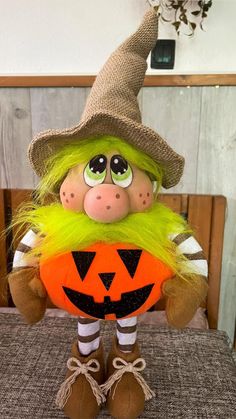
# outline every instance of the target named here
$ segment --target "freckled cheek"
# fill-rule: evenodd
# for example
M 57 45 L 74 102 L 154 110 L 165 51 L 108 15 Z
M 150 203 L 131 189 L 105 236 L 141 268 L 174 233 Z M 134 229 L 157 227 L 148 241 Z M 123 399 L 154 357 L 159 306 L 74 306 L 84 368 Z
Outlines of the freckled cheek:
M 154 201 L 152 186 L 148 185 L 145 187 L 146 186 L 141 187 L 137 187 L 130 191 L 129 195 L 131 212 L 141 212 L 146 210 L 151 207 Z
M 73 188 L 67 189 L 61 188 L 60 194 L 60 198 L 63 208 L 75 211 L 82 211 L 83 208 L 84 194 L 82 191 L 74 190 Z

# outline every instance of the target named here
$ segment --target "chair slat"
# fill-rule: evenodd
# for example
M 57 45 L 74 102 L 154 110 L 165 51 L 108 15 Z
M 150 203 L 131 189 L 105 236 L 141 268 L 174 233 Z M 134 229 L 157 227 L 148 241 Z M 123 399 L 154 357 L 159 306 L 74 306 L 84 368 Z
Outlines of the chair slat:
M 32 190 L 27 190 L 15 189 L 17 190 L 12 189 L 11 191 L 10 189 L 10 203 L 12 215 L 12 217 L 14 217 L 20 205 L 31 200 L 31 198 Z M 25 233 L 25 229 L 23 230 L 19 230 L 18 234 L 16 234 L 17 229 L 13 227 L 13 249 L 17 249 L 16 248 L 20 240 L 24 234 Z
M 187 194 L 183 194 L 181 197 L 181 213 L 182 217 L 186 220 L 188 219 L 188 206 L 189 196 Z
M 0 306 L 8 306 L 7 295 L 6 277 L 7 273 L 7 259 L 6 240 L 6 236 L 4 232 L 6 227 L 5 222 L 5 210 L 4 195 L 4 191 L 0 189 Z
M 211 227 L 212 202 L 212 196 L 194 195 L 189 195 L 188 214 L 188 221 L 190 225 L 194 230 L 194 234 L 196 238 L 199 242 L 208 260 L 209 257 Z
M 170 208 L 174 211 L 178 213 L 181 213 L 181 203 L 182 199 L 181 195 L 175 194 L 160 194 L 159 197 L 158 201 L 164 204 Z
M 221 196 L 214 196 L 213 199 L 212 213 L 211 220 L 211 236 L 209 254 L 209 290 L 207 299 L 207 303 L 208 319 L 210 327 L 215 329 L 217 328 L 219 305 L 220 286 L 221 278 L 222 255 L 223 251 L 223 241 L 224 231 L 225 215 L 226 201 L 225 197 Z

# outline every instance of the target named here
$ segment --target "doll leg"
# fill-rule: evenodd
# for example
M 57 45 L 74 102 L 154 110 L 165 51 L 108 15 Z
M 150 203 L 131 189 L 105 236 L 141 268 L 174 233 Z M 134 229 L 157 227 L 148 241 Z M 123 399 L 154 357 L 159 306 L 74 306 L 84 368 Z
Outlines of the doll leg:
M 100 324 L 99 320 L 90 319 L 79 316 L 78 323 L 78 337 L 72 346 L 71 357 L 67 363 L 68 369 L 66 375 L 66 379 L 62 385 L 57 395 L 56 402 L 57 406 L 63 409 L 66 416 L 71 419 L 91 419 L 97 417 L 102 403 L 106 400 L 99 386 L 104 383 L 105 377 L 105 370 L 103 348 L 102 343 L 99 336 L 100 332 Z
M 107 396 L 107 406 L 111 416 L 121 419 L 136 418 L 140 415 L 144 408 L 145 399 L 150 399 L 154 394 L 145 381 L 140 375 L 140 371 L 145 368 L 145 361 L 140 357 L 140 353 L 138 345 L 136 341 L 137 337 L 137 317 L 130 318 L 117 321 L 117 328 L 116 335 L 107 362 L 107 381 L 101 386 L 104 392 Z M 127 365 L 129 369 L 127 371 Z M 137 373 L 139 377 L 137 378 Z
M 118 344 L 118 348 L 123 352 L 132 352 L 134 348 L 137 337 L 137 317 L 132 317 L 125 319 L 117 320 L 117 327 L 116 332 Z
M 99 320 L 91 319 L 83 317 L 80 316 L 78 320 L 78 348 L 81 355 L 88 356 L 91 352 L 95 351 L 99 348 L 100 336 L 100 322 Z

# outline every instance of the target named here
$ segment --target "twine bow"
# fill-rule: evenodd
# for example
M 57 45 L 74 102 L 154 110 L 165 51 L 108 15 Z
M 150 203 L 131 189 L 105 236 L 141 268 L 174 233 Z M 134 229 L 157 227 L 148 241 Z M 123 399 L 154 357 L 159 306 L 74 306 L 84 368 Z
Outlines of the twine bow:
M 112 385 L 116 382 L 116 385 L 113 392 L 112 398 L 114 399 L 115 392 L 118 385 L 122 377 L 125 372 L 132 372 L 135 378 L 142 388 L 145 396 L 145 400 L 149 400 L 153 397 L 155 397 L 155 394 L 150 388 L 144 379 L 139 372 L 144 370 L 146 366 L 146 361 L 142 358 L 138 358 L 132 362 L 127 362 L 123 359 L 119 357 L 113 358 L 113 365 L 116 370 L 103 385 L 100 386 L 100 387 L 105 395 L 111 390 Z
M 91 376 L 90 372 L 97 372 L 100 370 L 100 366 L 99 362 L 95 359 L 91 359 L 86 363 L 81 363 L 77 358 L 73 357 L 68 359 L 67 364 L 68 369 L 73 372 L 62 384 L 57 394 L 56 399 L 56 405 L 62 409 L 65 405 L 72 392 L 72 386 L 76 379 L 80 374 L 84 374 L 86 378 L 90 385 L 97 402 L 99 406 L 106 400 L 98 384 L 95 379 Z

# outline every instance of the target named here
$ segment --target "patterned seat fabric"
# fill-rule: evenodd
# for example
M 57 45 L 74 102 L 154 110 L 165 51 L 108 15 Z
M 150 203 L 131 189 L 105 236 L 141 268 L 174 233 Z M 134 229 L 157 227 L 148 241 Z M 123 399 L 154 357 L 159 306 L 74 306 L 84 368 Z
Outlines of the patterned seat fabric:
M 236 368 L 226 334 L 220 331 L 210 330 L 185 329 L 180 330 L 141 324 L 139 328 L 139 341 L 143 356 L 146 361 L 145 379 L 156 394 L 156 398 L 146 403 L 142 419 L 155 418 L 236 418 Z M 30 328 L 21 321 L 20 316 L 13 314 L 0 314 L 0 357 L 1 361 L 0 388 L 0 417 L 6 419 L 20 419 L 64 418 L 63 414 L 55 406 L 55 395 L 64 376 L 66 362 L 74 336 L 77 320 L 73 318 L 55 318 L 47 317 L 39 324 Z M 103 329 L 104 342 L 106 349 L 111 345 L 112 322 L 105 322 Z M 98 418 L 109 418 L 108 414 L 104 409 Z

